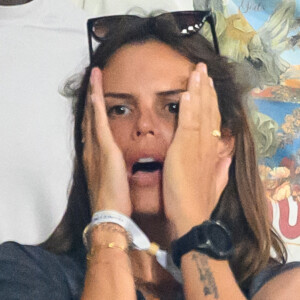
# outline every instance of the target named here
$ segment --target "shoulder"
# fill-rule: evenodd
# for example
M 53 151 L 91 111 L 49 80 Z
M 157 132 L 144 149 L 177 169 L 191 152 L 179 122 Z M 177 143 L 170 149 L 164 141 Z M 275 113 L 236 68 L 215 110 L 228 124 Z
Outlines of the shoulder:
M 299 299 L 300 288 L 299 284 L 300 276 L 300 262 L 293 262 L 281 265 L 276 265 L 267 268 L 260 272 L 254 279 L 251 286 L 250 291 L 250 299 L 256 300 L 265 299 L 288 299 L 290 300 Z
M 12 242 L 8 242 L 0 245 L 0 299 L 44 299 L 42 300 L 51 299 L 72 299 L 79 291 L 83 283 L 84 274 L 80 265 L 69 256 L 61 256 L 55 255 L 37 246 L 28 246 L 22 245 Z

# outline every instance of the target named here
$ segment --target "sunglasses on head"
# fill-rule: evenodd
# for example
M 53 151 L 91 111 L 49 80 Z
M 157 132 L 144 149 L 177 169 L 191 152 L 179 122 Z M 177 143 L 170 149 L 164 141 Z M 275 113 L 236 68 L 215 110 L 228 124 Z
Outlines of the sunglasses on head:
M 216 34 L 213 15 L 211 11 L 177 11 L 175 12 L 170 12 L 161 14 L 157 16 L 145 17 L 141 17 L 134 15 L 117 15 L 101 17 L 89 19 L 87 23 L 90 61 L 92 61 L 93 50 L 92 39 L 96 40 L 98 43 L 102 43 L 114 32 L 114 28 L 122 28 L 122 26 L 128 26 L 136 21 L 141 19 L 150 21 L 148 23 L 158 27 L 165 22 L 172 22 L 175 24 L 179 34 L 183 36 L 189 36 L 200 31 L 203 26 L 207 22 L 210 26 L 214 47 L 217 54 L 220 54 L 218 42 Z

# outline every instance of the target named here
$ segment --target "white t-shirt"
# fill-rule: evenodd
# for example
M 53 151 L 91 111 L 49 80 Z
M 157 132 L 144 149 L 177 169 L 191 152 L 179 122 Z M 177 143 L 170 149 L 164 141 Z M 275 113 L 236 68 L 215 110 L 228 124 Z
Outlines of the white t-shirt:
M 140 8 L 147 13 L 158 10 L 170 11 L 193 10 L 193 0 L 72 0 L 77 6 L 85 10 L 89 13 L 95 16 L 112 15 L 121 14 L 125 14 L 129 11 L 134 8 Z
M 73 157 L 73 119 L 70 100 L 65 98 L 59 94 L 59 89 L 63 86 L 66 79 L 76 72 L 80 71 L 88 62 L 88 51 L 86 29 L 86 16 L 84 12 L 77 8 L 68 0 L 34 0 L 26 4 L 14 6 L 0 6 L 0 160 L 0 241 L 13 240 L 23 243 L 32 244 L 45 240 L 58 224 L 66 208 L 69 187 L 72 175 Z

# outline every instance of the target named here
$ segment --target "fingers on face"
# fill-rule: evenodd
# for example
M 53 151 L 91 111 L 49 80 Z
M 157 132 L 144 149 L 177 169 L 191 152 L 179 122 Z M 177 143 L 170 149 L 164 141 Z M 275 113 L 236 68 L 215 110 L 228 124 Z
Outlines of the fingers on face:
M 179 125 L 180 126 L 186 129 L 196 130 L 205 133 L 205 132 L 210 134 L 215 129 L 220 129 L 220 125 L 221 119 L 218 106 L 217 96 L 214 88 L 213 81 L 208 75 L 206 65 L 203 63 L 199 63 L 191 74 L 189 79 L 187 92 L 183 93 L 180 104 Z
M 91 73 L 89 85 L 87 95 L 84 116 L 82 124 L 82 129 L 84 144 L 84 161 L 87 163 L 92 162 L 95 150 L 94 148 L 99 146 L 99 141 L 98 136 L 99 136 L 97 123 L 102 119 L 98 117 L 98 111 L 103 109 L 101 108 L 102 93 L 101 72 L 98 68 L 94 68 Z
M 103 94 L 102 83 L 102 76 L 101 72 L 99 68 L 94 68 L 92 69 L 90 82 L 91 86 L 90 103 L 93 110 L 94 116 L 94 124 L 95 134 L 98 141 L 100 142 L 100 141 L 102 137 L 101 131 L 105 131 L 108 122 L 107 117 L 104 98 Z
M 83 135 L 82 141 L 84 142 L 84 146 L 83 159 L 85 163 L 86 168 L 92 160 L 93 156 L 93 135 L 92 128 L 93 128 L 92 124 L 94 121 L 93 119 L 94 115 L 92 109 L 91 101 L 90 97 L 91 91 L 91 87 L 89 86 L 85 105 L 84 116 L 82 124 L 82 137 Z
M 104 151 L 109 146 L 113 139 L 109 126 L 102 86 L 102 74 L 99 68 L 93 68 L 91 73 L 89 89 L 86 102 L 85 113 L 83 124 L 83 129 L 85 144 L 86 149 L 91 149 L 97 145 Z

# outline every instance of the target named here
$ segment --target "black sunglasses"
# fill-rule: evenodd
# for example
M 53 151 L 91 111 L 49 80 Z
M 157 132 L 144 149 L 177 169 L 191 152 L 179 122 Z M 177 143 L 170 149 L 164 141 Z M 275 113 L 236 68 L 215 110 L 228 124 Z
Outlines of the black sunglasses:
M 161 21 L 167 21 L 174 22 L 180 34 L 184 36 L 188 36 L 199 31 L 207 21 L 210 26 L 214 47 L 217 54 L 220 54 L 218 42 L 216 34 L 214 20 L 212 12 L 210 11 L 180 11 L 164 13 L 157 16 L 147 17 L 141 17 L 134 15 L 117 15 L 94 18 L 88 20 L 87 22 L 89 47 L 90 61 L 92 61 L 93 50 L 92 41 L 93 37 L 97 42 L 101 43 L 107 39 L 110 34 L 110 30 L 113 34 L 115 28 L 122 28 L 122 26 L 127 26 L 138 19 L 149 20 L 149 24 L 153 24 L 158 27 Z

